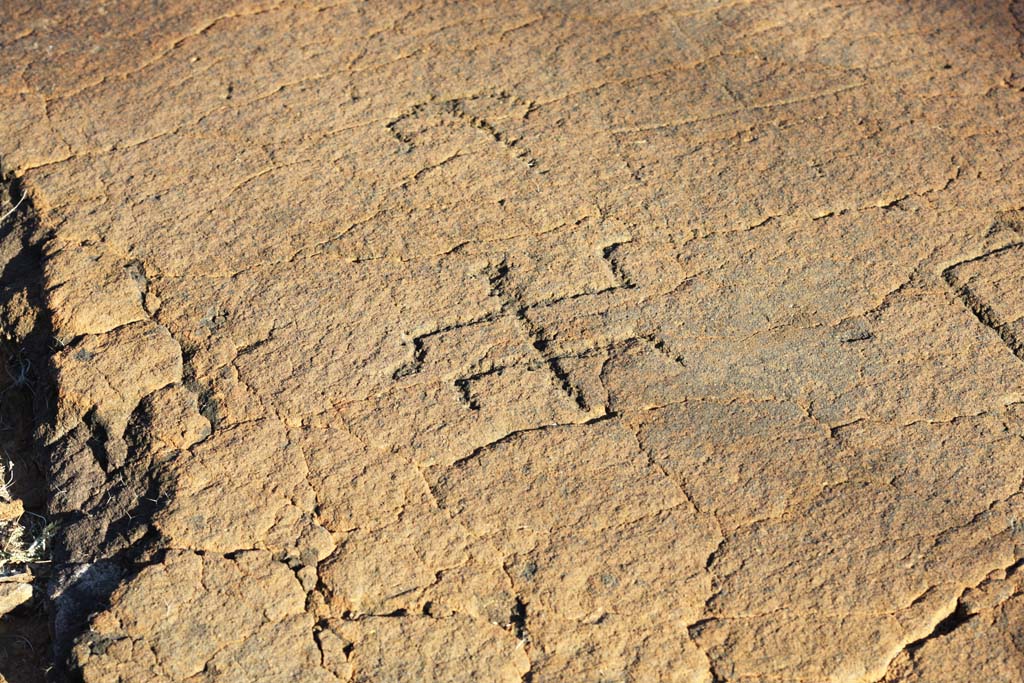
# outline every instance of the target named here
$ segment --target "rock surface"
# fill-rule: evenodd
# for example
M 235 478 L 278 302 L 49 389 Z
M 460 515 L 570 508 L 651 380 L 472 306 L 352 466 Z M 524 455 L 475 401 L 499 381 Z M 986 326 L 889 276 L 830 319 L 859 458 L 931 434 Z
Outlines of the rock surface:
M 7 614 L 31 599 L 33 595 L 33 590 L 31 585 L 27 583 L 0 583 L 0 617 Z
M 23 343 L 44 330 L 55 399 L 37 433 L 50 461 L 48 513 L 60 521 L 60 548 L 50 589 L 59 666 L 92 683 L 123 681 L 837 681 L 1024 680 L 1021 568 L 1024 541 L 1024 6 L 1019 1 L 719 2 L 710 0 L 581 2 L 70 2 L 56 0 L 0 6 L 0 155 L 34 201 L 33 229 L 3 232 L 4 273 L 32 264 L 38 297 L 4 279 L 3 330 Z

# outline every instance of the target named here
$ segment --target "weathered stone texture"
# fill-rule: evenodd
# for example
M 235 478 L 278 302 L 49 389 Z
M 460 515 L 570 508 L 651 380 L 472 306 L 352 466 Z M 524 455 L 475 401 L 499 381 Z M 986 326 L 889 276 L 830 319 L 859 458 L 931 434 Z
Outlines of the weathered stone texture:
M 90 619 L 60 618 L 57 636 L 85 681 L 816 681 L 820 682 L 1022 680 L 1024 516 L 1024 5 L 1001 0 L 828 3 L 806 1 L 420 2 L 49 2 L 0 6 L 0 156 L 30 192 L 38 212 L 45 313 L 52 326 L 56 421 L 43 432 L 52 459 L 50 511 L 63 522 L 56 595 L 72 595 Z M 11 299 L 4 325 L 37 313 Z

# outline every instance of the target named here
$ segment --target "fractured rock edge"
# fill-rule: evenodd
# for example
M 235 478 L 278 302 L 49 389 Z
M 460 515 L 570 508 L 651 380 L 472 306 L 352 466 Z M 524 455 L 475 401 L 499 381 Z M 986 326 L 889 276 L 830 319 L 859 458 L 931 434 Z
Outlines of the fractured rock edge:
M 275 674 L 287 679 L 335 681 L 351 679 L 351 641 L 345 637 L 346 617 L 328 622 L 318 564 L 335 549 L 331 535 L 314 521 L 314 500 L 305 500 L 305 530 L 298 539 L 254 537 L 254 547 L 207 549 L 218 537 L 203 537 L 207 550 L 175 546 L 175 459 L 196 457 L 204 442 L 224 438 L 229 448 L 238 431 L 244 448 L 249 437 L 236 425 L 217 431 L 215 409 L 207 403 L 208 390 L 198 384 L 183 347 L 153 315 L 160 305 L 140 262 L 120 260 L 95 243 L 65 244 L 41 224 L 29 199 L 18 208 L 19 228 L 0 236 L 0 248 L 18 262 L 32 264 L 23 294 L 4 302 L 3 329 L 38 356 L 36 366 L 44 369 L 35 426 L 36 445 L 49 467 L 47 512 L 58 524 L 53 576 L 47 591 L 55 678 L 80 675 L 92 680 L 151 680 L 154 675 L 179 680 L 210 671 L 246 681 Z M 499 663 L 491 668 L 511 680 L 530 680 L 523 603 L 516 603 L 503 624 L 482 624 L 459 614 L 403 619 L 391 637 L 463 642 L 463 653 L 444 665 L 469 670 L 497 652 Z M 270 667 L 261 652 L 284 641 L 290 654 Z M 378 631 L 387 631 L 397 614 L 352 616 L 382 620 Z M 139 624 L 138 614 L 160 615 L 153 623 Z M 248 600 L 237 600 L 239 584 L 251 592 Z M 160 595 L 177 595 L 173 609 Z M 256 433 L 274 440 L 273 428 Z M 387 647 L 384 635 L 378 636 L 382 653 Z M 195 628 L 204 628 L 204 638 L 195 638 Z M 230 529 L 235 519 L 219 522 Z
M 209 421 L 199 412 L 198 388 L 189 382 L 181 348 L 166 328 L 153 320 L 149 310 L 153 297 L 146 289 L 145 276 L 137 263 L 122 263 L 95 244 L 64 245 L 35 221 L 31 201 L 18 210 L 31 218 L 27 235 L 6 234 L 3 240 L 22 239 L 20 253 L 34 259 L 40 278 L 36 295 L 47 303 L 24 313 L 54 329 L 46 345 L 37 336 L 32 349 L 42 355 L 53 345 L 57 349 L 48 363 L 57 398 L 51 414 L 39 418 L 36 437 L 49 462 L 49 513 L 60 521 L 55 574 L 49 589 L 55 660 L 58 666 L 73 666 L 68 658 L 73 652 L 83 669 L 97 648 L 96 625 L 86 628 L 90 618 L 110 603 L 114 589 L 136 575 L 142 581 L 186 551 L 166 551 L 153 543 L 152 517 L 171 496 L 166 482 L 153 478 L 154 453 L 170 459 L 206 439 L 212 432 Z M 291 584 L 296 597 L 288 614 L 305 617 L 303 628 L 309 647 L 316 651 L 313 616 L 304 613 L 306 596 L 291 568 L 299 569 L 297 554 L 261 552 L 241 548 L 222 554 L 276 573 L 275 582 Z M 261 604 L 248 605 L 242 618 L 264 615 L 271 601 L 280 598 L 266 585 Z M 201 553 L 190 555 L 192 562 L 216 567 L 229 560 L 207 559 Z M 239 624 L 229 624 L 231 631 L 220 634 L 229 643 Z M 96 546 L 94 557 L 73 549 Z M 183 579 L 198 588 L 202 584 L 191 575 Z M 73 644 L 83 637 L 86 643 L 73 651 Z M 194 623 L 194 613 L 180 626 Z M 223 616 L 216 609 L 209 609 L 209 615 Z M 322 560 L 324 538 L 317 558 Z M 181 670 L 181 676 L 197 673 Z
M 60 401 L 38 426 L 40 445 L 52 458 L 50 512 L 69 520 L 65 534 L 89 533 L 97 522 L 76 517 L 76 507 L 97 511 L 104 533 L 97 557 L 63 556 L 50 592 L 58 658 L 69 657 L 98 677 L 125 675 L 110 669 L 111 660 L 137 663 L 147 656 L 144 648 L 153 648 L 151 665 L 172 678 L 184 678 L 214 667 L 242 667 L 238 675 L 249 675 L 267 663 L 255 654 L 193 648 L 186 632 L 175 640 L 160 622 L 127 624 L 121 619 L 156 611 L 149 594 L 187 585 L 197 592 L 181 601 L 188 611 L 171 620 L 172 627 L 200 623 L 205 615 L 223 616 L 224 609 L 236 610 L 228 621 L 208 626 L 224 639 L 208 638 L 207 646 L 236 640 L 240 631 L 249 635 L 246 642 L 268 644 L 282 639 L 323 668 L 325 681 L 344 679 L 351 673 L 344 627 L 318 617 L 317 602 L 322 598 L 317 563 L 332 552 L 323 539 L 289 549 L 230 548 L 217 553 L 156 546 L 153 519 L 170 501 L 165 481 L 148 479 L 138 468 L 157 467 L 170 453 L 193 450 L 218 433 L 202 404 L 203 388 L 194 384 L 181 346 L 149 312 L 157 293 L 150 291 L 139 263 L 114 263 L 94 245 L 80 245 L 89 256 L 76 260 L 38 225 L 20 248 L 39 257 L 38 267 L 48 285 L 62 277 L 61 265 L 72 262 L 80 277 L 105 277 L 87 270 L 103 268 L 139 284 L 134 291 L 115 278 L 110 306 L 102 299 L 81 303 L 59 326 L 52 369 Z M 967 586 L 957 589 L 953 598 L 932 605 L 932 614 L 871 672 L 872 680 L 886 680 L 930 640 L 947 636 L 972 618 L 964 609 L 964 597 L 979 587 Z M 956 281 L 953 273 L 967 261 L 948 267 L 943 276 L 980 320 L 1003 336 L 999 325 Z M 530 680 L 530 663 L 523 648 L 506 652 L 514 678 Z M 509 622 L 522 642 L 528 641 L 525 608 L 520 601 Z M 413 617 L 409 627 L 403 619 L 394 622 L 394 638 L 425 637 Z M 256 588 L 254 602 L 238 602 L 232 594 L 232 581 Z M 1017 557 L 1007 567 L 994 569 L 979 586 L 1020 568 Z M 86 628 L 86 618 L 112 602 L 132 606 L 103 612 Z M 196 661 L 160 657 L 160 651 L 178 654 L 192 649 Z M 156 646 L 132 638 L 126 631 L 158 636 Z M 31 311 L 36 321 L 54 313 L 43 306 Z M 142 440 L 137 431 L 140 418 L 152 429 Z M 709 665 L 709 681 L 726 680 Z M 146 486 L 133 495 L 125 481 Z M 707 619 L 689 628 L 698 637 Z M 67 485 L 74 484 L 80 495 L 68 497 Z M 98 359 L 99 371 L 83 369 Z M 80 313 L 87 302 L 96 310 Z M 94 488 L 82 494 L 83 482 Z M 1014 341 L 1003 339 L 1016 352 Z
M 188 581 L 198 576 L 213 586 L 225 576 L 258 577 L 286 608 L 276 614 L 274 624 L 239 623 L 245 628 L 264 635 L 278 625 L 281 633 L 295 634 L 300 641 L 288 648 L 295 653 L 309 651 L 306 624 L 297 612 L 297 594 L 284 572 L 260 573 L 253 568 L 265 560 L 265 550 L 230 551 L 250 546 L 219 535 L 208 523 L 203 530 L 173 523 L 185 510 L 168 505 L 160 492 L 173 484 L 151 473 L 150 461 L 166 462 L 173 475 L 176 457 L 160 458 L 157 454 L 196 451 L 202 465 L 216 446 L 226 443 L 236 448 L 250 444 L 239 431 L 219 430 L 211 437 L 204 436 L 203 416 L 216 423 L 217 413 L 206 399 L 206 389 L 194 386 L 186 359 L 189 354 L 159 331 L 159 323 L 146 325 L 159 306 L 159 298 L 146 284 L 146 264 L 125 264 L 96 244 L 52 245 L 45 258 L 51 311 L 59 307 L 56 325 L 67 330 L 54 332 L 56 338 L 77 346 L 58 358 L 64 386 L 77 395 L 69 414 L 75 435 L 60 443 L 61 453 L 73 455 L 87 451 L 93 456 L 74 458 L 62 475 L 83 485 L 75 488 L 83 500 L 70 497 L 58 502 L 68 507 L 69 535 L 81 539 L 102 538 L 98 553 L 108 563 L 95 570 L 89 565 L 86 580 L 104 577 L 103 567 L 111 567 L 115 580 L 118 567 L 145 566 L 138 582 Z M 124 372 L 119 359 L 130 349 L 144 349 L 153 340 L 161 361 L 152 370 L 173 378 L 180 358 L 185 382 L 175 381 L 168 387 L 138 401 L 138 378 Z M 88 661 L 101 652 L 112 658 L 140 646 L 142 640 L 122 637 L 124 623 L 116 616 L 104 615 L 94 622 L 99 637 L 82 640 L 78 661 Z M 479 377 L 475 374 L 457 386 L 470 409 L 486 407 L 483 383 L 502 380 L 499 373 Z M 172 538 L 171 550 L 163 554 L 153 549 L 154 538 L 124 515 L 151 520 Z M 921 602 L 929 610 L 923 626 L 914 628 L 910 638 L 926 631 L 951 608 L 948 594 L 937 605 Z M 539 631 L 533 606 L 524 605 L 516 611 L 516 631 L 525 636 Z M 316 638 L 323 660 L 330 660 L 329 652 L 345 651 L 344 639 L 323 630 Z M 414 632 L 405 623 L 418 618 L 406 614 L 407 619 L 381 618 L 393 641 Z M 151 426 L 162 421 L 157 416 L 176 416 L 168 421 L 188 426 L 180 431 L 168 430 L 155 446 Z M 314 586 L 319 576 L 308 563 L 295 570 L 301 587 Z M 135 599 L 138 608 L 147 608 L 142 591 L 126 586 L 116 601 L 122 603 Z M 193 552 L 183 551 L 201 531 L 207 550 L 198 564 Z M 76 296 L 76 287 L 86 287 L 101 282 L 103 297 Z M 109 472 L 125 478 L 115 487 L 89 489 L 95 481 L 106 486 Z M 409 118 L 395 122 L 393 133 L 408 137 L 405 127 L 414 122 Z M 106 296 L 117 298 L 120 304 L 112 315 L 103 305 Z M 853 330 L 848 341 L 870 339 L 870 332 Z M 309 506 L 304 503 L 289 506 L 289 513 L 303 515 Z M 958 578 L 958 586 L 982 578 L 975 573 Z M 202 495 L 204 481 L 198 481 L 188 493 L 195 496 Z M 134 634 L 150 635 L 149 627 L 135 623 Z M 463 121 L 463 104 L 455 104 L 452 114 Z M 88 253 L 89 258 L 81 263 L 74 259 L 77 249 Z M 268 427 L 262 434 L 268 440 L 282 436 Z M 418 351 L 412 355 L 412 372 L 423 355 Z M 214 662 L 222 653 L 205 654 L 210 657 L 198 664 Z M 420 337 L 412 346 L 421 348 L 431 340 Z M 79 387 L 105 387 L 95 395 Z M 82 508 L 96 520 L 74 516 Z M 145 652 L 123 656 L 141 661 Z M 477 507 L 468 511 L 480 517 L 486 511 Z M 534 168 L 517 157 L 511 162 Z M 373 536 L 363 547 L 375 548 Z M 93 556 L 77 556 L 83 564 Z M 192 604 L 205 608 L 209 603 L 198 601 Z M 744 614 L 743 609 L 734 609 L 730 614 Z M 553 374 L 567 374 L 552 366 Z M 535 150 L 543 163 L 544 152 Z M 959 594 L 956 585 L 948 592 Z M 216 598 L 216 589 L 206 599 Z M 116 666 L 109 677 L 117 676 Z
M 0 579 L 0 635 L 6 643 L 0 663 L 0 678 L 7 676 L 12 680 L 41 681 L 49 661 L 48 603 L 45 599 L 50 528 L 43 514 L 46 497 L 42 455 L 36 427 L 49 423 L 53 394 L 45 367 L 49 338 L 49 321 L 42 312 L 38 275 L 38 253 L 30 238 L 38 229 L 37 215 L 22 184 L 0 165 L 0 191 L 6 205 L 0 221 L 0 285 L 0 362 L 6 375 L 2 389 L 4 441 L 2 453 L 5 460 L 2 469 L 7 479 L 2 486 L 9 503 L 1 504 L 0 517 L 5 537 L 0 539 L 8 556 L 5 576 Z

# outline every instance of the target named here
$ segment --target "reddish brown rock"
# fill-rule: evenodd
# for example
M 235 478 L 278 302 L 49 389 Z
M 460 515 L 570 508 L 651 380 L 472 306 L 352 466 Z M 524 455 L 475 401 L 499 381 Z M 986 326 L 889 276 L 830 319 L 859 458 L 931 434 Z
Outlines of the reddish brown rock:
M 645 2 L 324 3 L 282 2 L 75 3 L 55 0 L 0 8 L 0 90 L 9 106 L 0 123 L 0 156 L 32 198 L 0 245 L 5 271 L 33 274 L 0 298 L 3 333 L 48 358 L 53 400 L 36 433 L 49 462 L 49 512 L 61 525 L 51 593 L 59 664 L 90 683 L 112 681 L 834 681 L 1020 680 L 1024 364 L 1024 218 L 1024 9 L 1016 2 Z

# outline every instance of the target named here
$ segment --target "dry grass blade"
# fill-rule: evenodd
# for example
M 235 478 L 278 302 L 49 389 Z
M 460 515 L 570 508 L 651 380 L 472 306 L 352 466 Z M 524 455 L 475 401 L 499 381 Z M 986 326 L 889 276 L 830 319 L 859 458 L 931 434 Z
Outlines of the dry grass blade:
M 7 519 L 0 519 L 0 580 L 5 576 L 20 574 L 34 565 L 49 563 L 50 544 L 55 532 L 55 526 L 42 516 L 32 513 L 22 513 Z M 14 508 L 15 504 L 9 491 L 13 483 L 12 463 L 8 460 L 5 464 L 3 479 L 0 483 L 0 504 L 10 509 Z
M 15 213 L 24 201 L 26 199 L 27 195 L 23 193 L 21 197 L 12 207 L 12 208 L 5 213 L 0 218 L 0 226 L 11 216 Z

